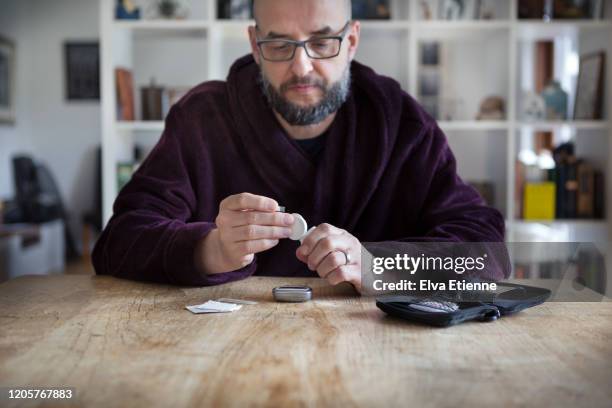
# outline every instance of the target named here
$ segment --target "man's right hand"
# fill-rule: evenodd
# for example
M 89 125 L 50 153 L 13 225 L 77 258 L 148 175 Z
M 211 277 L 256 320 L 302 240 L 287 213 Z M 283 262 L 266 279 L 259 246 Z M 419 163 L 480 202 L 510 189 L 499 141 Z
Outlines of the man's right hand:
M 243 268 L 253 262 L 255 254 L 271 249 L 278 244 L 279 240 L 290 236 L 294 218 L 291 214 L 277 212 L 279 207 L 277 202 L 273 199 L 248 193 L 243 193 L 227 197 L 220 204 L 219 213 L 215 221 L 217 228 L 212 230 L 198 243 L 195 253 L 196 267 L 204 273 L 209 274 L 215 274 L 227 272 Z

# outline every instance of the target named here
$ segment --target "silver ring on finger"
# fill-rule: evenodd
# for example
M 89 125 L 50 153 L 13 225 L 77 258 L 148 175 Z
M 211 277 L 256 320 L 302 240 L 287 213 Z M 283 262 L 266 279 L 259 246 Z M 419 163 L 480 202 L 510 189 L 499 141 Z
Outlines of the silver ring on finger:
M 345 264 L 343 265 L 349 265 L 351 262 L 351 258 L 349 253 L 344 251 L 339 251 L 342 252 L 345 256 Z

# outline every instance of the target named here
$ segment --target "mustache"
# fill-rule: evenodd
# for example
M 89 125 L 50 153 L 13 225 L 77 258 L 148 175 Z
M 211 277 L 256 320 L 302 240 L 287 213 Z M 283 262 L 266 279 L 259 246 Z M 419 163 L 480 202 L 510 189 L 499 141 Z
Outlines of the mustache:
M 311 86 L 319 88 L 324 91 L 327 89 L 327 85 L 326 81 L 314 78 L 307 77 L 299 78 L 295 77 L 290 80 L 284 83 L 280 87 L 280 91 L 283 92 L 287 91 L 290 87 L 299 86 Z

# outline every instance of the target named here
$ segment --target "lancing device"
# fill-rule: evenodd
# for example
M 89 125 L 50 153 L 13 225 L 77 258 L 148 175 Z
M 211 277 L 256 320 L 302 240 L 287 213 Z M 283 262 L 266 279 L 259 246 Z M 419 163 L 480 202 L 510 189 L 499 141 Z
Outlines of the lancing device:
M 292 228 L 292 232 L 289 239 L 303 243 L 304 240 L 311 231 L 315 229 L 315 227 L 308 228 L 306 220 L 299 214 L 293 212 L 294 222 Z M 285 212 L 285 207 L 279 206 L 278 212 Z

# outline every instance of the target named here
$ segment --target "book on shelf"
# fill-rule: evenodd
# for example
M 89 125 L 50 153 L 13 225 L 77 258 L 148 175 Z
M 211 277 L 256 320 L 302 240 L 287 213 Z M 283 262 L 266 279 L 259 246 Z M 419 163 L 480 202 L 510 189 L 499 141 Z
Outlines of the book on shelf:
M 552 17 L 555 19 L 600 19 L 602 16 L 604 4 L 605 0 L 552 0 Z
M 142 121 L 163 121 L 167 116 L 172 106 L 187 94 L 191 89 L 191 87 L 183 86 L 162 86 L 158 85 L 153 81 L 147 86 L 141 87 L 141 93 Z
M 530 269 L 528 265 L 516 264 L 514 267 L 514 278 L 517 279 L 526 279 L 530 278 L 531 274 L 530 273 Z
M 606 216 L 605 211 L 605 179 L 604 174 L 600 171 L 595 171 L 594 176 L 594 219 L 605 219 Z
M 577 213 L 576 208 L 578 192 L 578 182 L 577 173 L 578 161 L 575 156 L 570 156 L 562 161 L 557 162 L 555 171 L 556 183 L 558 189 L 557 200 L 556 218 L 561 219 L 572 219 L 577 217 Z
M 134 94 L 132 72 L 124 68 L 116 68 L 115 71 L 117 100 L 117 119 L 123 121 L 134 121 L 135 119 Z
M 527 220 L 605 219 L 605 179 L 604 174 L 593 167 L 587 160 L 576 157 L 574 153 L 574 147 L 572 143 L 567 143 L 557 147 L 554 151 L 554 168 L 546 170 L 540 168 L 536 165 L 527 165 L 519 160 L 516 166 L 515 202 L 517 207 L 517 217 Z
M 585 162 L 580 162 L 577 167 L 577 180 L 578 184 L 577 199 L 577 218 L 594 218 L 594 177 L 595 173 L 591 165 Z
M 539 278 L 544 279 L 562 279 L 567 272 L 566 262 L 560 261 L 547 261 L 545 262 L 539 262 L 537 265 L 537 270 L 539 274 Z
M 253 18 L 252 13 L 251 4 L 251 0 L 218 0 L 217 5 L 217 19 L 249 20 Z
M 514 266 L 514 279 L 562 279 L 567 270 L 565 262 L 555 261 L 536 261 L 536 262 L 525 264 L 519 263 Z
M 556 199 L 555 198 L 556 185 L 552 182 L 546 182 L 534 183 L 530 182 L 525 184 L 523 211 L 523 218 L 526 220 L 554 220 L 555 216 Z
M 515 218 L 520 219 L 522 218 L 523 212 L 524 186 L 526 181 L 525 178 L 525 165 L 519 160 L 515 160 L 515 170 L 514 199 L 514 208 L 515 206 L 514 214 Z
M 142 121 L 160 121 L 164 119 L 162 107 L 162 96 L 164 89 L 163 87 L 157 85 L 154 79 L 152 79 L 149 85 L 140 88 L 141 97 L 142 117 Z
M 537 19 L 547 21 L 554 19 L 601 19 L 604 14 L 604 6 L 605 0 L 518 0 L 518 19 Z
M 390 0 L 352 0 L 352 7 L 353 19 L 360 20 L 387 20 L 391 18 Z

